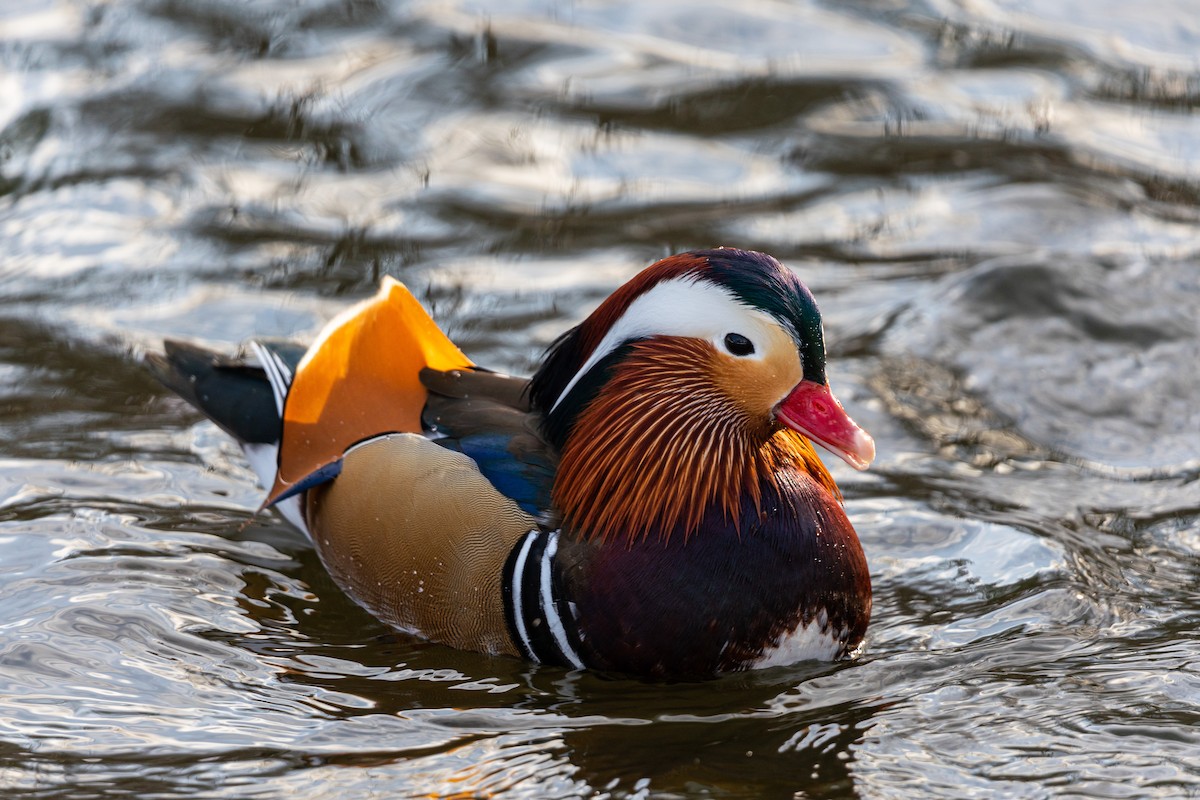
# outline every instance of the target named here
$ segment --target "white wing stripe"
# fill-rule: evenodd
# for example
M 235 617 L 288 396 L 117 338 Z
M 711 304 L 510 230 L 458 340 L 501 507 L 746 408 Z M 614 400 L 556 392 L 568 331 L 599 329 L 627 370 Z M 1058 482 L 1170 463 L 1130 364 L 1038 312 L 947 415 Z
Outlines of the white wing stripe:
M 250 347 L 262 366 L 272 390 L 279 415 L 282 419 L 284 408 L 284 404 L 292 378 L 291 372 L 280 359 L 263 345 L 257 342 L 251 342 Z

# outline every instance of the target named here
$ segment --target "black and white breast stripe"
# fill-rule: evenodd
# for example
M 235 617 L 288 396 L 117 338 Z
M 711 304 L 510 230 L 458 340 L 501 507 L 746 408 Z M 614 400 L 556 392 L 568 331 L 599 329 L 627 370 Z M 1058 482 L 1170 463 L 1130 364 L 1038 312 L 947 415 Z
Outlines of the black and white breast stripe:
M 584 665 L 579 653 L 579 639 L 574 617 L 562 592 L 560 580 L 553 564 L 558 544 L 559 532 L 530 531 L 515 545 L 506 562 L 502 579 L 505 614 L 513 640 L 526 658 L 539 662 L 556 664 L 582 669 Z

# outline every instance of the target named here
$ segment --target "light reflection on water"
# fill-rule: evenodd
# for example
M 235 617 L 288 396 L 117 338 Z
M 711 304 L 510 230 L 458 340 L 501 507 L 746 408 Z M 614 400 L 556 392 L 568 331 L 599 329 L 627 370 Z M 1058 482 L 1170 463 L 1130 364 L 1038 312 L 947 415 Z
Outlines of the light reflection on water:
M 1193 3 L 843 3 L 476 4 L 124 2 L 88 5 L 45 1 L 0 12 L 0 286 L 0 788 L 24 797 L 524 796 L 934 797 L 1179 796 L 1198 793 L 1200 428 L 1197 233 L 1200 163 L 1199 18 Z M 872 564 L 876 614 L 864 653 L 854 663 L 773 670 L 696 685 L 653 684 L 464 654 L 392 634 L 337 592 L 302 537 L 271 517 L 254 516 L 261 495 L 232 443 L 155 386 L 132 357 L 169 335 L 230 347 L 251 334 L 305 336 L 388 272 L 408 282 L 477 363 L 527 373 L 546 344 L 643 264 L 671 251 L 719 243 L 769 250 L 798 269 L 824 305 L 834 388 L 879 443 L 879 464 L 866 475 L 832 464 Z

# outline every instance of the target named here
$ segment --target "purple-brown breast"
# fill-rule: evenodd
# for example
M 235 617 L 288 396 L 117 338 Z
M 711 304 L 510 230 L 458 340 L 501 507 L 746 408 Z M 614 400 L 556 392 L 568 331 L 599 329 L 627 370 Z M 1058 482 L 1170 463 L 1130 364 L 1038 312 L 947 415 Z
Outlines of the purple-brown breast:
M 709 505 L 697 530 L 686 538 L 680 530 L 616 545 L 565 535 L 559 551 L 559 565 L 566 594 L 575 605 L 583 658 L 591 665 L 617 671 L 656 676 L 693 676 L 749 668 L 792 630 L 816 624 L 837 642 L 838 657 L 854 649 L 865 634 L 871 611 L 871 585 L 864 552 L 839 502 L 807 473 L 790 467 L 763 481 L 761 509 L 746 501 L 736 520 L 727 518 L 722 507 Z

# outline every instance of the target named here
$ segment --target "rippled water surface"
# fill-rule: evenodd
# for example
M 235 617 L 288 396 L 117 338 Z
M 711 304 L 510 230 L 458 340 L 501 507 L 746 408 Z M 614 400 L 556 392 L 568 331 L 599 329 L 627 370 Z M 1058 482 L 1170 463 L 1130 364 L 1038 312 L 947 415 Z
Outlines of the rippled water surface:
M 0 4 L 0 779 L 3 797 L 276 798 L 383 797 L 1195 797 L 1200 783 L 1200 2 L 686 0 L 650 3 L 153 0 L 9 0 Z M 476 362 L 526 373 L 552 338 L 643 265 L 669 252 L 716 243 L 770 251 L 798 270 L 824 306 L 834 389 L 879 442 L 878 466 L 862 475 L 832 464 L 872 566 L 877 610 L 859 659 L 667 686 L 535 667 L 392 636 L 333 587 L 304 538 L 272 515 L 255 515 L 261 492 L 233 443 L 147 377 L 137 355 L 169 335 L 230 349 L 253 334 L 305 337 L 388 273 L 407 281 Z

